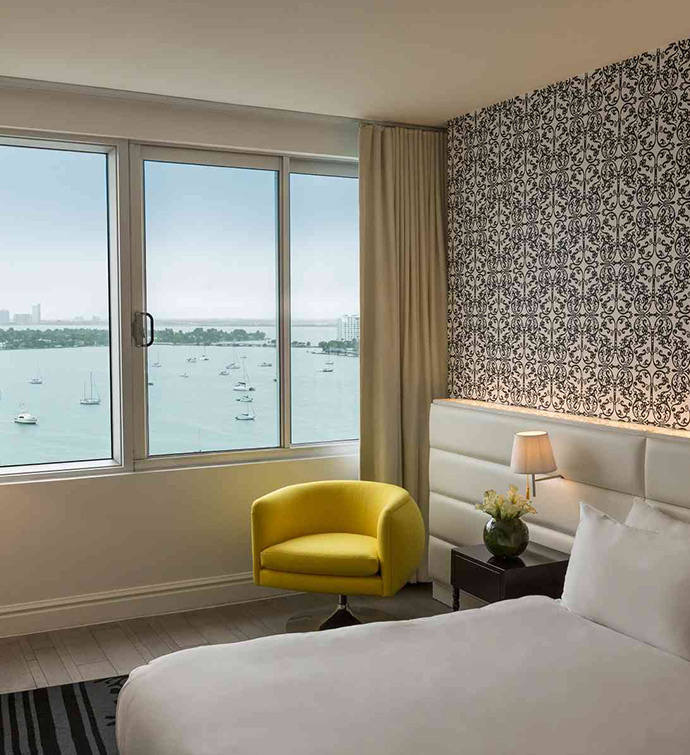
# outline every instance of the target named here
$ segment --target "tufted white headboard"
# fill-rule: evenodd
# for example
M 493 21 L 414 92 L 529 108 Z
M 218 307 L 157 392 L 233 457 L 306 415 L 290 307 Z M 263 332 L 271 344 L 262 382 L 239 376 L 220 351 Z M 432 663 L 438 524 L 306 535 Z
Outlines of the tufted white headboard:
M 559 472 L 566 478 L 539 482 L 534 504 L 539 513 L 525 518 L 533 541 L 564 551 L 570 552 L 579 517 L 579 501 L 585 501 L 620 520 L 624 520 L 635 496 L 655 501 L 675 516 L 690 521 L 690 433 L 602 420 L 592 420 L 548 412 L 515 408 L 464 400 L 435 400 L 430 413 L 430 466 L 429 567 L 436 597 L 449 603 L 450 551 L 453 546 L 480 543 L 487 515 L 474 509 L 486 490 L 492 488 L 503 493 L 511 483 L 524 490 L 526 477 L 514 474 L 509 467 L 514 433 L 523 430 L 543 429 L 549 431 Z

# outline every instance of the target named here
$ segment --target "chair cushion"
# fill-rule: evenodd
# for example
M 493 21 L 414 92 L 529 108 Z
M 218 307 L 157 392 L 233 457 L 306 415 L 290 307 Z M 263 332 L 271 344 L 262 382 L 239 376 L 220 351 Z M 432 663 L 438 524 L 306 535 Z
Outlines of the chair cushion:
M 370 536 L 345 533 L 325 533 L 298 537 L 269 547 L 261 551 L 261 567 L 274 570 L 306 574 L 314 574 L 338 576 L 372 576 L 379 572 L 379 563 L 377 539 Z

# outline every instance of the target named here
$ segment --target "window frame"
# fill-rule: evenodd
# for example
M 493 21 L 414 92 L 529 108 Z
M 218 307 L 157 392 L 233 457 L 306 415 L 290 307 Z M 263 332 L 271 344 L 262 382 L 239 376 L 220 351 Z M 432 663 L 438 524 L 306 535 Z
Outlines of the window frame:
M 129 179 L 128 142 L 124 140 L 38 131 L 3 128 L 0 134 L 0 146 L 14 146 L 40 149 L 98 153 L 106 155 L 107 165 L 108 260 L 108 294 L 110 367 L 111 457 L 106 459 L 44 463 L 0 467 L 0 482 L 12 482 L 118 473 L 133 470 L 131 447 L 131 391 L 127 390 L 131 352 L 129 296 L 125 294 L 129 278 Z
M 359 448 L 359 440 L 349 440 L 295 444 L 291 442 L 291 373 L 290 228 L 289 183 L 291 173 L 353 177 L 358 175 L 357 160 L 293 157 L 287 154 L 210 149 L 150 144 L 130 144 L 130 171 L 132 208 L 131 231 L 132 267 L 131 313 L 146 311 L 146 271 L 144 187 L 143 180 L 145 160 L 269 170 L 276 170 L 278 183 L 276 276 L 277 314 L 277 351 L 279 382 L 279 424 L 278 445 L 265 448 L 149 455 L 148 440 L 148 406 L 146 348 L 135 347 L 133 357 L 134 429 L 134 470 L 149 470 L 199 466 L 208 466 L 284 459 L 350 455 Z
M 353 455 L 358 453 L 359 440 L 350 440 L 291 444 L 290 344 L 291 324 L 290 282 L 290 226 L 289 183 L 291 173 L 352 177 L 358 177 L 358 161 L 353 158 L 307 156 L 278 152 L 151 142 L 40 130 L 1 128 L 0 145 L 96 152 L 108 155 L 109 289 L 112 458 L 102 460 L 50 463 L 0 468 L 0 484 L 27 481 L 99 476 L 147 471 Z M 143 184 L 143 162 L 150 155 L 166 156 L 166 161 L 253 168 L 275 165 L 278 174 L 277 251 L 277 329 L 280 384 L 279 407 L 279 445 L 271 448 L 185 453 L 147 456 L 147 410 L 146 350 L 135 345 L 133 337 L 134 314 L 145 310 L 145 264 Z

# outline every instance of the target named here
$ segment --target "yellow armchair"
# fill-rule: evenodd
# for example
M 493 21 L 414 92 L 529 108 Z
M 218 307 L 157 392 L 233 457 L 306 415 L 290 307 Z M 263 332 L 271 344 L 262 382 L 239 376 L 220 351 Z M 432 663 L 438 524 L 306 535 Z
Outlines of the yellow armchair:
M 339 609 L 321 628 L 359 623 L 347 607 L 347 595 L 392 596 L 405 584 L 418 565 L 424 550 L 425 536 L 422 516 L 415 502 L 405 490 L 393 485 L 363 481 L 322 481 L 289 486 L 275 491 L 255 501 L 252 507 L 252 546 L 254 582 L 258 585 L 301 591 L 336 594 L 340 596 Z

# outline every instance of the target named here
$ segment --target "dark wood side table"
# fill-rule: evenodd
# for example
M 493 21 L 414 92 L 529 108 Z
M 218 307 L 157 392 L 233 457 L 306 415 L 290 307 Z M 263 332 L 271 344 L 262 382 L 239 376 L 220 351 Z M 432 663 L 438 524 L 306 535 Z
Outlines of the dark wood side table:
M 507 559 L 493 556 L 483 544 L 452 549 L 451 564 L 451 584 L 453 592 L 453 611 L 459 610 L 459 591 L 461 590 L 490 603 L 530 595 L 544 595 L 554 598 L 561 596 L 569 558 L 568 554 L 532 542 L 519 558 Z

